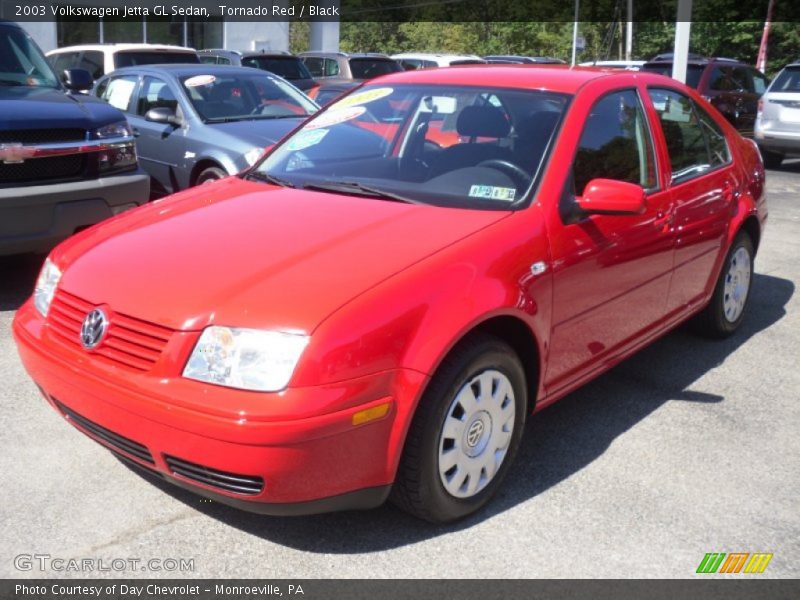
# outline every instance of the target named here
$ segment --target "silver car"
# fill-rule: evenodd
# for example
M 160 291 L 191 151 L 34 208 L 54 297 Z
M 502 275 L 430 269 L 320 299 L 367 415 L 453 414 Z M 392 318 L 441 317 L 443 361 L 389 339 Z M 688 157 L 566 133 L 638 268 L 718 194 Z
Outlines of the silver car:
M 800 61 L 789 65 L 780 72 L 768 88 L 760 101 L 755 126 L 755 138 L 761 150 L 765 165 L 769 168 L 778 168 L 786 156 L 800 156 Z

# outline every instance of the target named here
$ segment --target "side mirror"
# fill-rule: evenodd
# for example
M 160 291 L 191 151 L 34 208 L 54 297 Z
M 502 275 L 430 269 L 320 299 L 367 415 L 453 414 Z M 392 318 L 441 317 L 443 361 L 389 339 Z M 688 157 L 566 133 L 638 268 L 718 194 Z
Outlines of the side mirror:
M 592 180 L 586 185 L 583 195 L 576 198 L 577 205 L 588 214 L 641 214 L 645 209 L 645 193 L 642 187 L 635 184 L 614 180 L 597 178 Z
M 92 88 L 93 80 L 91 73 L 84 69 L 65 69 L 63 76 L 64 83 L 66 88 L 71 91 L 76 92 L 86 91 Z
M 182 124 L 182 120 L 176 115 L 174 111 L 169 108 L 163 107 L 150 109 L 145 115 L 145 120 L 156 123 L 175 126 L 178 127 Z

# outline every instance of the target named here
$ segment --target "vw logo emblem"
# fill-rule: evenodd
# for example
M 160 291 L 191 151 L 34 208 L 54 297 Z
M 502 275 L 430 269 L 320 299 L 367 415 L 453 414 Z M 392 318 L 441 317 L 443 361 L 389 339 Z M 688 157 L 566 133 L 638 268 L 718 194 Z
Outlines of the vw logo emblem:
M 108 320 L 106 315 L 103 310 L 97 308 L 87 314 L 82 324 L 80 334 L 80 341 L 84 348 L 91 349 L 97 346 L 102 340 L 108 328 Z
M 482 421 L 476 420 L 469 429 L 467 435 L 467 443 L 469 447 L 474 447 L 478 444 L 484 431 L 484 425 Z

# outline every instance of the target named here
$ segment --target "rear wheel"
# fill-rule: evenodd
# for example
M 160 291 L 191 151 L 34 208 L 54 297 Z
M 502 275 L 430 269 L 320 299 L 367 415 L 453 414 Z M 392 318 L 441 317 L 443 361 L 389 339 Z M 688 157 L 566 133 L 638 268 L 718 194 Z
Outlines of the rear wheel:
M 733 334 L 738 328 L 743 320 L 751 289 L 754 260 L 754 248 L 750 238 L 745 232 L 740 232 L 735 239 L 727 256 L 715 288 L 714 294 L 709 304 L 695 319 L 695 324 L 700 332 L 711 337 L 722 338 Z
M 776 169 L 780 167 L 784 157 L 783 155 L 778 153 L 762 149 L 761 148 L 761 152 L 765 167 L 771 169 Z
M 498 338 L 483 334 L 475 334 L 457 346 L 443 362 L 422 398 L 411 425 L 392 493 L 392 501 L 405 511 L 430 522 L 448 522 L 462 518 L 480 509 L 497 491 L 513 460 L 520 443 L 526 414 L 527 396 L 524 369 L 513 349 Z

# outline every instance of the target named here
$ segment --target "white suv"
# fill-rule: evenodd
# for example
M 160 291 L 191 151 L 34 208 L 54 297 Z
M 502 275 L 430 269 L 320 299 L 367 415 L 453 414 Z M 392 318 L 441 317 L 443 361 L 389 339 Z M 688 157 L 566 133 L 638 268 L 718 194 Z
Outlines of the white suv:
M 778 168 L 786 155 L 800 156 L 800 61 L 787 66 L 778 74 L 759 101 L 758 110 L 755 126 L 755 139 L 761 150 L 765 165 L 769 168 Z
M 487 64 L 486 60 L 474 55 L 426 54 L 428 53 L 404 53 L 392 55 L 391 58 L 399 62 L 405 70 L 411 70 L 427 68 L 444 67 L 468 64 Z
M 80 68 L 89 71 L 95 80 L 110 72 L 123 67 L 150 64 L 183 63 L 199 64 L 200 60 L 197 53 L 194 49 L 177 46 L 137 43 L 139 44 L 98 44 L 80 45 L 61 48 L 46 53 L 48 61 L 55 72 L 61 77 L 65 69 Z

